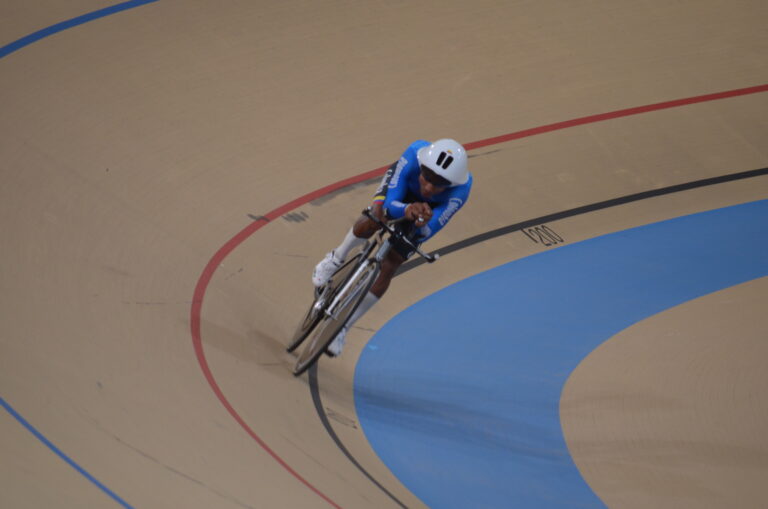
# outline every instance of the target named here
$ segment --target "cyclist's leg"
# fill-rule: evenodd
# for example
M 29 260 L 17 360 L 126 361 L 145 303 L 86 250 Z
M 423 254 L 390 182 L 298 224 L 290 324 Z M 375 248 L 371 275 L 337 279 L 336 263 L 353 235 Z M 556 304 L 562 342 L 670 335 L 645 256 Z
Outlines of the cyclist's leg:
M 382 262 L 381 271 L 379 276 L 370 291 L 372 293 L 378 298 L 382 297 L 389 287 L 391 281 L 399 267 L 407 259 L 394 250 L 391 250 Z
M 379 298 L 370 291 L 368 291 L 353 314 L 328 347 L 327 352 L 329 355 L 334 357 L 340 355 L 345 342 L 346 335 L 349 329 L 366 313 L 378 302 Z
M 332 263 L 334 267 L 340 266 L 347 258 L 348 253 L 357 247 L 361 246 L 381 227 L 365 215 L 361 215 L 338 246 L 331 252 L 324 256 L 327 258 L 321 262 L 326 264 Z M 383 204 L 374 202 L 371 208 L 373 213 L 381 220 L 384 216 L 384 209 Z M 320 270 L 320 265 L 317 266 L 316 272 Z M 331 270 L 330 266 L 326 272 Z M 325 260 L 332 260 L 331 262 Z
M 313 272 L 313 284 L 317 287 L 324 285 L 334 272 L 346 259 L 351 250 L 361 245 L 375 233 L 380 227 L 373 221 L 362 214 L 361 216 L 347 233 L 339 246 L 328 253 L 316 266 Z M 395 162 L 385 173 L 373 197 L 372 211 L 376 217 L 383 221 L 385 215 L 383 207 L 390 180 L 396 168 Z
M 387 290 L 392 279 L 399 268 L 406 260 L 412 256 L 415 252 L 412 247 L 404 242 L 400 242 L 391 238 L 392 248 L 382 262 L 381 271 L 380 275 L 370 291 L 380 299 Z M 409 240 L 417 246 L 421 245 L 415 238 L 417 233 L 416 228 L 412 223 L 404 223 L 397 227 Z
M 391 249 L 381 264 L 381 270 L 376 280 L 344 327 L 328 348 L 329 353 L 333 356 L 339 355 L 344 345 L 347 331 L 366 313 L 376 304 L 386 291 L 397 270 L 414 252 L 410 246 L 402 242 L 393 241 Z M 410 222 L 397 228 L 407 228 L 404 233 L 413 241 L 416 233 L 415 228 Z
M 313 271 L 312 278 L 313 285 L 318 288 L 322 287 L 343 264 L 351 250 L 364 244 L 371 235 L 357 235 L 355 230 L 362 219 L 367 219 L 363 215 L 347 233 L 339 246 L 327 253 L 323 259 L 316 265 Z
M 352 230 L 353 235 L 359 238 L 365 239 L 369 238 L 380 229 L 379 225 L 365 215 L 361 215 L 359 219 L 354 224 Z M 377 201 L 372 202 L 371 211 L 373 215 L 383 222 L 386 219 L 383 207 L 383 201 Z

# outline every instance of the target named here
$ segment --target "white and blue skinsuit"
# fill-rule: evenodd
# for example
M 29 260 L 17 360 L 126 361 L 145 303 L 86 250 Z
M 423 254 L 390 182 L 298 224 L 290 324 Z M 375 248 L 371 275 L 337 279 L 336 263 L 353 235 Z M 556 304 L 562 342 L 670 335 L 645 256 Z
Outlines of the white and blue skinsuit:
M 383 207 L 389 217 L 393 219 L 398 219 L 404 216 L 406 207 L 411 203 L 418 202 L 424 202 L 429 204 L 433 211 L 433 215 L 430 221 L 422 227 L 417 229 L 416 241 L 420 243 L 425 241 L 434 236 L 467 201 L 469 196 L 473 180 L 471 173 L 467 182 L 463 185 L 446 188 L 443 192 L 434 195 L 427 199 L 421 195 L 419 182 L 420 166 L 417 157 L 417 151 L 423 147 L 430 145 L 430 141 L 418 140 L 411 144 L 404 152 L 398 161 L 388 169 L 374 197 L 374 202 L 383 203 Z

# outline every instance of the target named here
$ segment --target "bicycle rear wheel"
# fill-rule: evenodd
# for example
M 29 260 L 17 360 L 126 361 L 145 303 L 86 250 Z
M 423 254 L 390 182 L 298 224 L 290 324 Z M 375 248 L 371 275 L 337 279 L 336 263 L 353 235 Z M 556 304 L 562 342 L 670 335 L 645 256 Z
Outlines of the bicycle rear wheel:
M 299 324 L 289 344 L 286 348 L 286 352 L 292 352 L 301 344 L 317 325 L 320 321 L 327 306 L 332 301 L 333 297 L 357 267 L 360 256 L 359 254 L 350 259 L 335 272 L 325 286 L 318 290 L 316 288 L 316 296 L 305 315 Z
M 355 271 L 346 283 L 342 285 L 335 297 L 339 300 L 333 309 L 325 309 L 318 324 L 312 332 L 306 345 L 299 356 L 294 368 L 294 375 L 299 376 L 309 368 L 323 353 L 327 347 L 341 330 L 358 307 L 360 303 L 375 281 L 380 271 L 380 265 L 376 260 L 367 259 L 360 266 L 360 270 Z

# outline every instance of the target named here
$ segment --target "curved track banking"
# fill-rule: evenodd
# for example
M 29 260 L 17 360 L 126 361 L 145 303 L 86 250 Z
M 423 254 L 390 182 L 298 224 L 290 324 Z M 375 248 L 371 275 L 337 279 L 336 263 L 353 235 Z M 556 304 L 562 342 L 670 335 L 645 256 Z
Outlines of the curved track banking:
M 204 375 L 216 396 L 241 427 L 269 454 L 294 477 L 334 507 L 339 507 L 317 488 L 310 483 L 271 449 L 251 428 L 230 403 L 218 385 L 206 359 L 203 347 L 200 324 L 202 308 L 205 293 L 217 267 L 221 266 L 228 255 L 244 241 L 270 222 L 313 200 L 380 175 L 386 170 L 387 165 L 332 184 L 300 197 L 269 212 L 242 230 L 219 249 L 206 266 L 197 283 L 194 294 L 190 322 L 193 345 Z M 469 150 L 477 149 L 563 129 L 666 109 L 764 92 L 768 91 L 768 84 L 642 106 L 565 121 L 464 144 Z M 450 246 L 436 251 L 444 255 L 472 244 L 522 229 L 527 225 L 532 225 L 585 213 L 652 197 L 742 179 L 760 176 L 768 174 L 768 167 L 730 175 L 725 175 L 614 199 L 526 221 L 490 232 L 482 233 Z M 316 408 L 327 432 L 343 453 L 360 471 L 399 505 L 404 505 L 370 475 L 348 451 L 333 430 L 323 412 L 323 404 L 315 403 Z M 319 388 L 315 367 L 310 375 L 310 390 L 314 401 L 319 401 Z M 416 261 L 404 266 L 403 270 L 409 270 L 420 263 Z
M 361 426 L 369 424 L 355 402 L 355 368 L 362 366 L 365 341 L 434 292 L 503 264 L 626 229 L 764 198 L 768 181 L 765 110 L 768 77 L 763 57 L 768 41 L 762 23 L 768 8 L 757 0 L 739 0 L 732 5 L 713 0 L 616 5 L 608 0 L 588 4 L 496 2 L 348 3 L 157 0 L 12 0 L 0 20 L 1 104 L 0 216 L 4 233 L 0 302 L 0 446 L 3 507 L 267 507 L 422 507 L 425 500 L 384 459 Z M 610 340 L 583 364 L 562 394 L 560 417 L 571 457 L 595 493 L 612 508 L 660 507 L 699 484 L 726 478 L 745 504 L 760 499 L 763 470 L 741 479 L 739 469 L 762 465 L 760 405 L 744 409 L 737 390 L 750 394 L 765 385 L 761 369 L 744 378 L 736 361 L 702 373 L 709 388 L 726 379 L 717 405 L 677 379 L 698 379 L 700 364 L 763 350 L 753 344 L 764 330 L 758 310 L 737 314 L 735 301 L 765 296 L 765 281 L 674 309 Z M 477 177 L 471 202 L 431 246 L 446 258 L 428 270 L 413 271 L 419 260 L 406 263 L 389 295 L 352 330 L 343 357 L 314 366 L 307 377 L 293 378 L 283 342 L 300 310 L 313 263 L 356 214 L 386 165 L 353 177 L 346 176 L 396 156 L 405 141 L 445 136 L 468 140 Z M 631 468 L 610 468 L 638 443 L 664 447 L 686 425 L 656 411 L 653 383 L 637 399 L 632 384 L 647 376 L 680 386 L 674 411 L 694 404 L 702 410 L 741 412 L 739 439 L 730 441 L 731 427 L 693 429 L 698 441 L 676 449 L 699 460 L 700 472 L 722 452 L 731 463 L 692 481 L 675 475 L 674 459 L 662 481 Z M 729 300 L 731 330 L 749 326 L 734 353 L 713 333 L 694 365 L 664 363 L 645 372 L 633 362 L 637 347 L 658 324 L 697 345 L 685 322 L 704 312 L 710 324 L 721 300 Z M 637 414 L 663 424 L 654 430 L 607 427 L 598 418 L 613 398 L 628 402 L 630 422 Z M 601 389 L 626 364 L 636 374 L 604 399 Z M 537 242 L 529 231 L 551 227 L 558 243 Z M 423 58 L 437 48 L 462 66 L 446 73 L 445 59 Z M 713 504 L 730 492 L 711 490 L 691 500 Z M 632 495 L 638 487 L 657 496 L 653 503 Z M 659 352 L 685 348 L 656 338 Z

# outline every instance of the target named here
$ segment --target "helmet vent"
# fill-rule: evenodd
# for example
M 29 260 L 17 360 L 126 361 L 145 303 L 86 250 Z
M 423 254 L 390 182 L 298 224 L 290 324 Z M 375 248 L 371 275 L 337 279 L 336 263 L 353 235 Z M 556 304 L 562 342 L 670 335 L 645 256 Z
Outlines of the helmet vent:
M 441 168 L 446 169 L 450 166 L 454 159 L 452 156 L 448 156 L 446 152 L 441 152 L 438 157 L 437 162 L 436 160 L 437 165 L 443 167 Z

